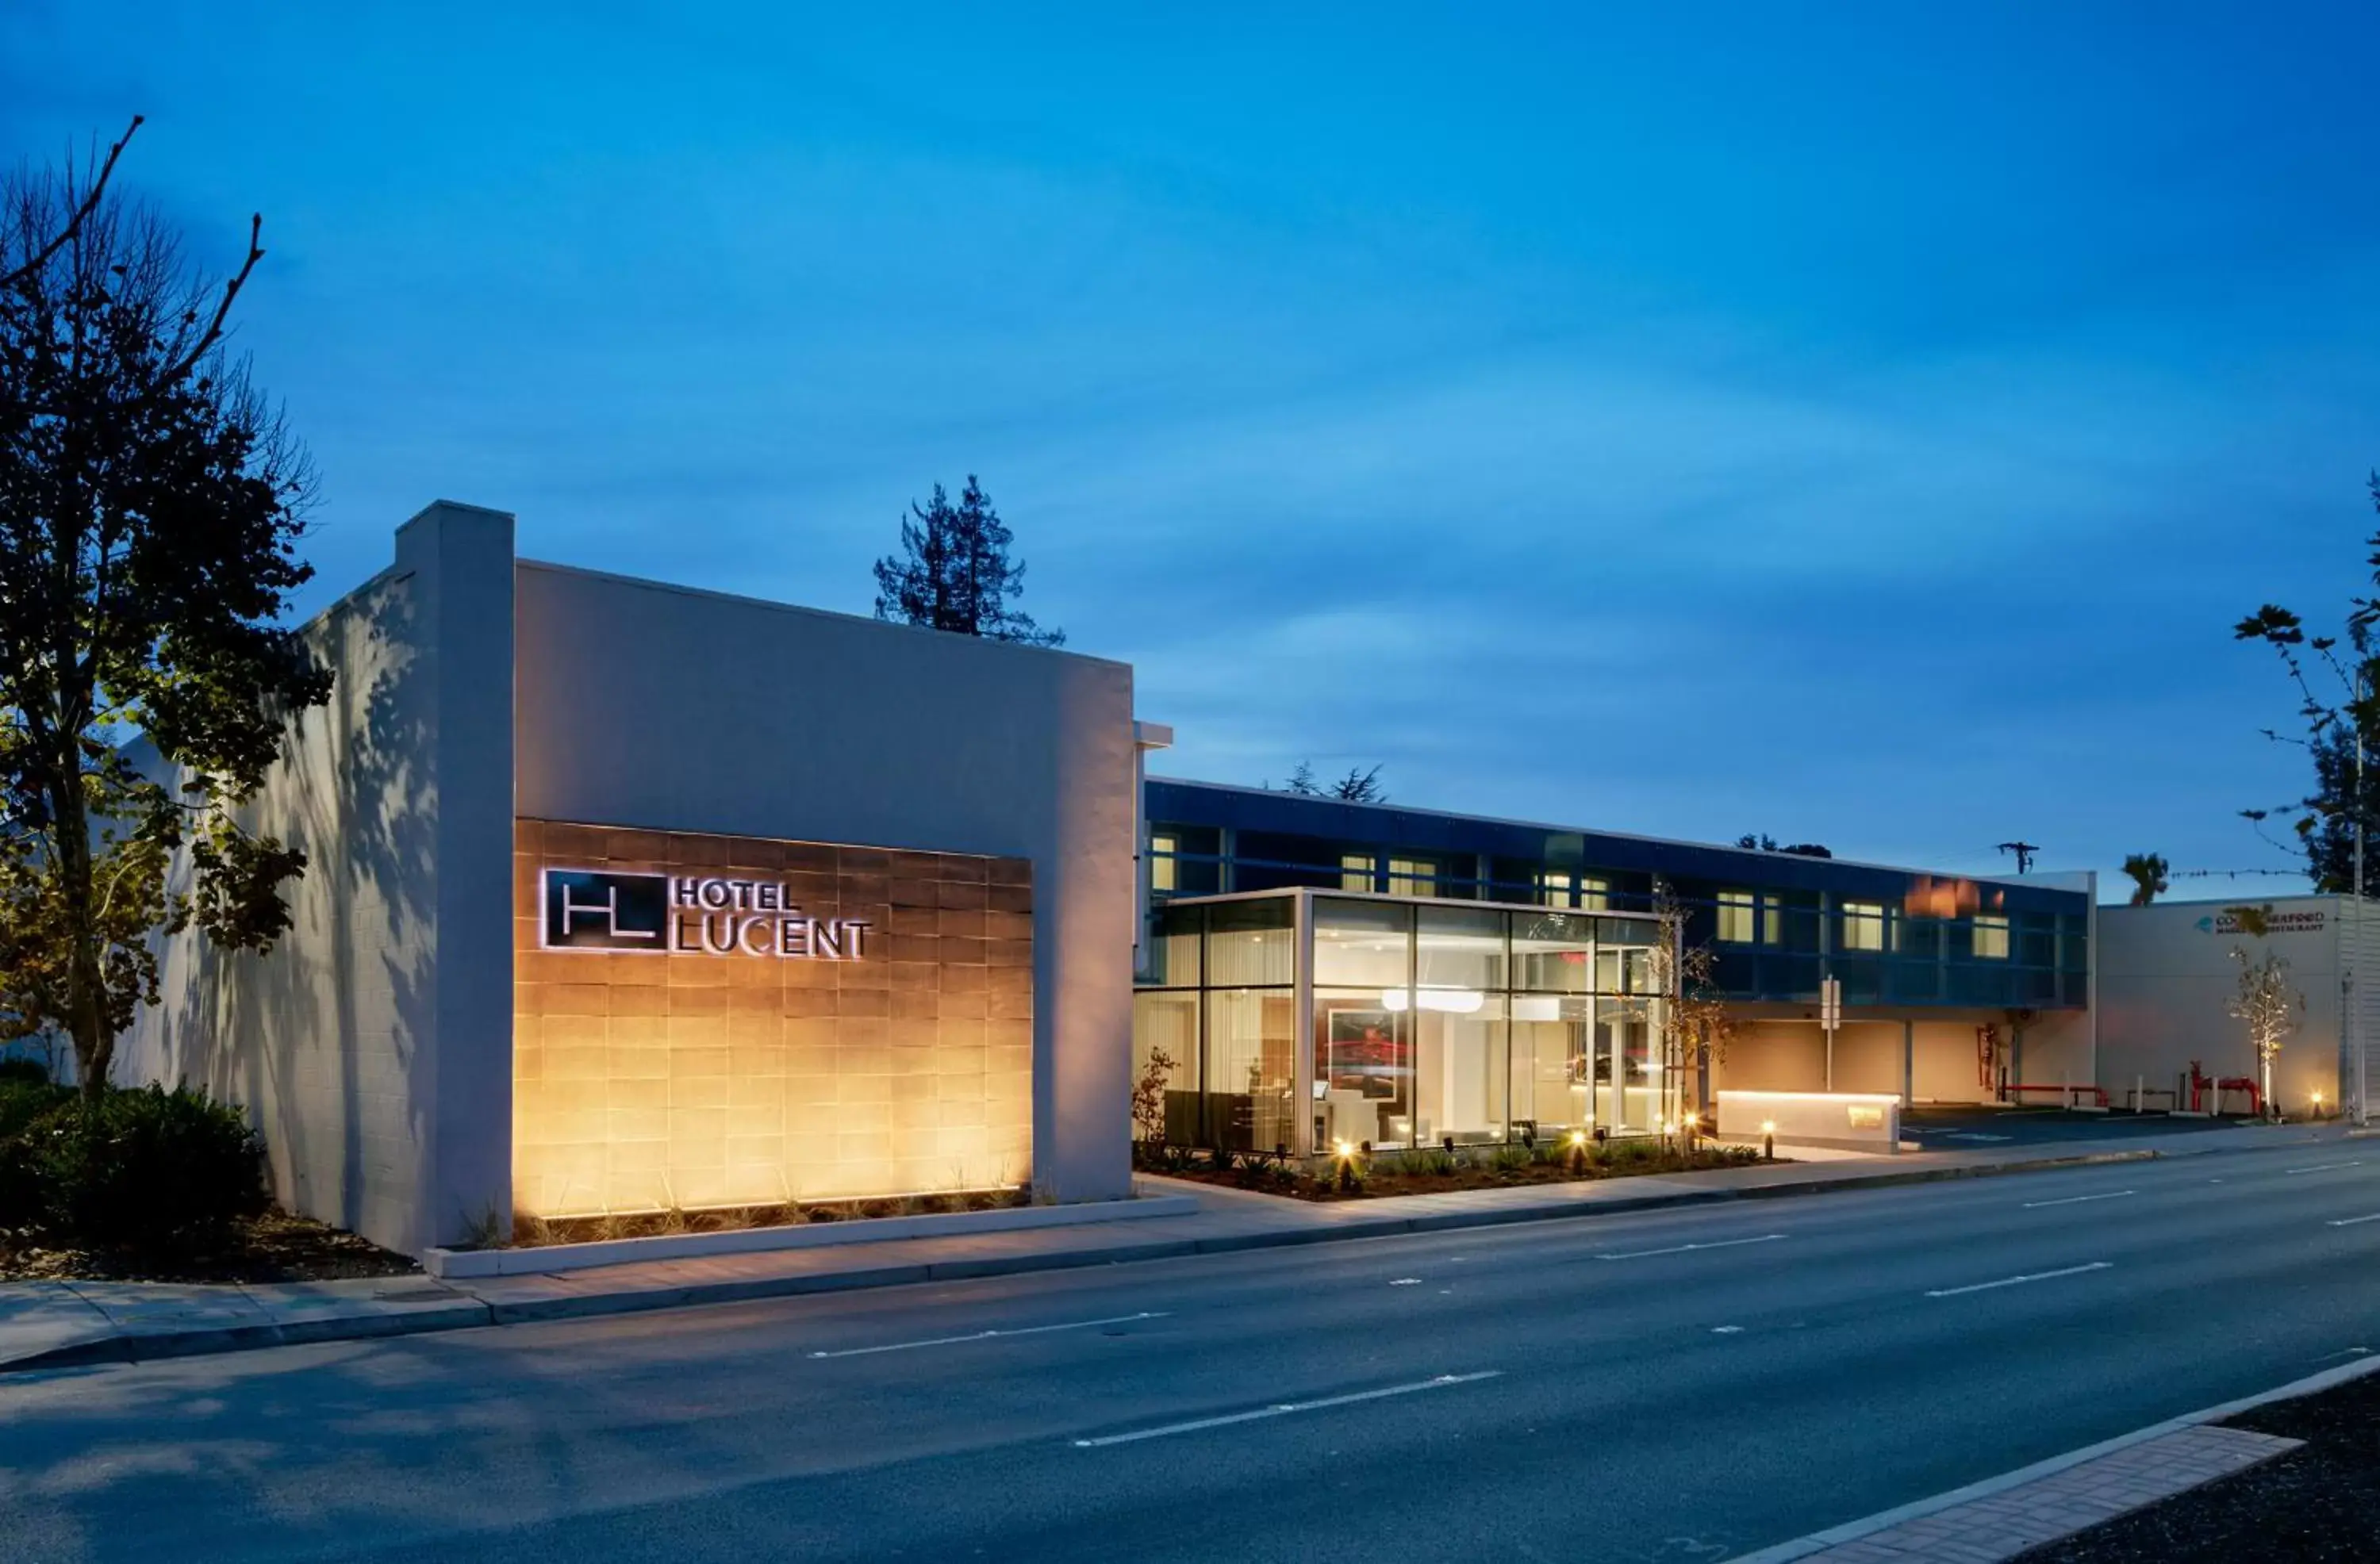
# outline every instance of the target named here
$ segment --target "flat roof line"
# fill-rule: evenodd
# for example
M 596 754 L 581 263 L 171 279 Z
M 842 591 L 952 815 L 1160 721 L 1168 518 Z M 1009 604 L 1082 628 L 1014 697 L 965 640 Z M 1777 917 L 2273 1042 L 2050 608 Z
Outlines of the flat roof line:
M 1685 848 L 1737 855 L 1753 859 L 1784 858 L 1900 874 L 1940 876 L 1951 871 L 1838 857 L 1819 858 L 1713 843 L 1659 837 L 1620 830 L 1461 813 L 1456 811 L 1395 804 L 1374 804 L 1312 796 L 1264 788 L 1151 774 L 1146 780 L 1305 804 L 1386 810 L 1549 832 L 1604 837 L 1650 845 Z M 2082 893 L 2082 887 L 2049 884 L 2047 875 L 2032 877 L 1961 873 L 1958 878 L 2007 886 Z M 2062 875 L 2078 871 L 2056 871 Z

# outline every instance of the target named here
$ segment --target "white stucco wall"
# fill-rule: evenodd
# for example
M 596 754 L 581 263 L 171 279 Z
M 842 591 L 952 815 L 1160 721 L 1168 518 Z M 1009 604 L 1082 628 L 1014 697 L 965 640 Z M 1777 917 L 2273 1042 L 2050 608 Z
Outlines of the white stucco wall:
M 2255 957 L 2276 950 L 2290 963 L 2290 978 L 2307 1001 L 2301 1028 L 2286 1040 L 2275 1062 L 2275 1095 L 2285 1112 L 2302 1113 L 2318 1089 L 2329 1105 L 2340 1102 L 2342 1009 L 2340 991 L 2343 896 L 2278 898 L 2268 903 L 2277 915 L 2296 915 L 2302 925 L 2319 914 L 2319 927 L 2284 927 L 2261 940 L 2216 927 L 2227 905 L 2268 903 L 2260 899 L 2161 903 L 2143 908 L 2106 906 L 2100 913 L 2100 1076 L 2113 1101 L 2129 1092 L 2137 1074 L 2151 1087 L 2171 1089 L 2192 1059 L 2212 1077 L 2256 1076 L 2256 1063 L 2245 1027 L 2226 1008 L 2236 993 L 2239 967 L 2230 952 L 2243 946 Z
M 115 1073 L 121 1081 L 192 1082 L 244 1105 L 264 1135 L 277 1197 L 289 1206 L 405 1252 L 459 1239 L 472 1223 L 509 1218 L 512 517 L 441 503 L 399 530 L 395 565 L 308 624 L 305 637 L 336 676 L 330 706 L 301 714 L 262 793 L 242 813 L 247 826 L 305 848 L 309 867 L 287 890 L 294 927 L 269 955 L 224 953 L 194 931 L 162 941 L 163 1004 L 143 1013 L 120 1047 Z
M 1027 858 L 1033 863 L 1035 917 L 1034 1181 L 1062 1200 L 1118 1196 L 1129 1192 L 1128 1087 L 1132 953 L 1136 919 L 1132 670 L 1120 663 L 522 561 L 518 570 L 517 810 L 545 819 Z

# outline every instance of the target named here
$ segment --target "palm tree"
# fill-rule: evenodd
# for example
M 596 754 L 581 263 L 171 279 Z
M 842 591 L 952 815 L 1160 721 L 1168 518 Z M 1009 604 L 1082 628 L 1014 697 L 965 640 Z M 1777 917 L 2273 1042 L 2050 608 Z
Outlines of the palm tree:
M 2150 905 L 2155 897 L 2168 889 L 2168 862 L 2160 855 L 2133 854 L 2127 856 L 2122 863 L 2122 871 L 2135 882 L 2135 888 L 2129 904 L 2138 907 Z

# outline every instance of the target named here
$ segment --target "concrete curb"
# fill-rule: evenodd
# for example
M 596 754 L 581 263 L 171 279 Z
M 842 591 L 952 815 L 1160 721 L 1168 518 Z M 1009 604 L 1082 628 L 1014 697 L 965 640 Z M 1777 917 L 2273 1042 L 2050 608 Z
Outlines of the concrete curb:
M 2157 1159 L 2175 1154 L 2146 1148 L 1888 1171 L 1747 1188 L 1717 1185 L 1586 1203 L 1570 1202 L 1356 1218 L 1332 1224 L 1198 1237 L 1127 1241 L 1090 1247 L 941 1261 L 909 1261 L 827 1272 L 702 1281 L 507 1301 L 479 1298 L 463 1283 L 453 1304 L 322 1315 L 309 1319 L 115 1334 L 38 1352 L 0 1364 L 0 1378 L 14 1373 L 255 1350 L 288 1345 L 591 1317 L 948 1280 L 974 1279 L 1542 1221 L 1577 1219 L 1746 1200 L 1792 1197 Z
M 317 1318 L 177 1329 L 112 1333 L 0 1363 L 0 1376 L 243 1352 L 321 1341 L 371 1339 L 483 1327 L 495 1323 L 490 1304 L 460 1294 L 454 1303 L 394 1311 L 323 1315 Z
M 2356 1359 L 2263 1392 L 2182 1415 L 1990 1478 L 1726 1560 L 1724 1564 L 1786 1564 L 1911 1521 L 2008 1491 L 2115 1452 L 2192 1427 L 2217 1422 L 2265 1404 L 2307 1396 L 2380 1371 L 2380 1354 Z
M 854 1220 L 555 1244 L 542 1247 L 464 1250 L 432 1247 L 422 1255 L 423 1270 L 433 1278 L 451 1282 L 508 1276 L 548 1275 L 655 1261 L 783 1252 L 927 1238 L 1045 1229 L 1197 1214 L 1197 1202 L 1184 1195 L 1133 1196 L 1116 1200 Z

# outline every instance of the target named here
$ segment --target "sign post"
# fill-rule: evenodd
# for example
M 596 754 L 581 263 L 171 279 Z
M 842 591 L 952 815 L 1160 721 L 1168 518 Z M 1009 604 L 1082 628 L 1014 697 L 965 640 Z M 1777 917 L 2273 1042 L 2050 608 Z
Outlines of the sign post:
M 1822 979 L 1821 1002 L 1821 1023 L 1825 1035 L 1826 1052 L 1825 1066 L 1825 1088 L 1828 1093 L 1833 1091 L 1833 1065 L 1835 1036 L 1841 1023 L 1841 996 L 1840 979 L 1832 976 Z

